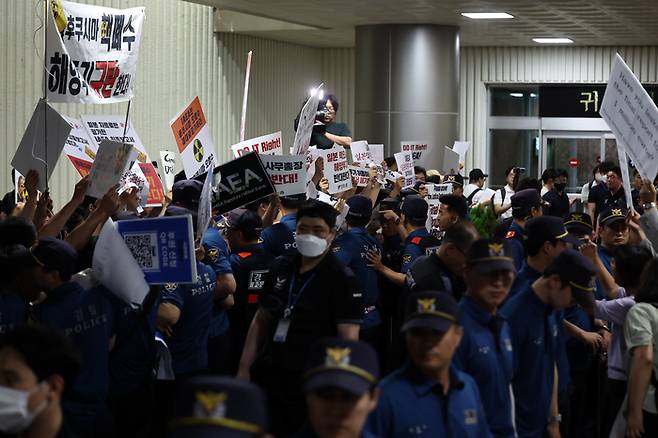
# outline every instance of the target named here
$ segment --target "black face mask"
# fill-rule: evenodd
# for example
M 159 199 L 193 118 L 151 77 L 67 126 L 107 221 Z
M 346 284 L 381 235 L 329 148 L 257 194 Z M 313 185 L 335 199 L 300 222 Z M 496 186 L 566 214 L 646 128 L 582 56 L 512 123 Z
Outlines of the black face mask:
M 555 183 L 554 186 L 555 187 L 557 191 L 562 192 L 566 189 L 566 183 Z

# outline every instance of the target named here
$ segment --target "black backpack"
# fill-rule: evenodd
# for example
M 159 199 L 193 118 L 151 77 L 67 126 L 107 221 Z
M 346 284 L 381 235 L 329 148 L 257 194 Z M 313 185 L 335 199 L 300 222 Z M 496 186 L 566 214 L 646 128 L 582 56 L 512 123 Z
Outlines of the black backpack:
M 466 198 L 467 206 L 470 208 L 473 202 L 473 198 L 478 192 L 482 190 L 481 188 L 477 188 Z M 503 195 L 504 197 L 504 194 Z

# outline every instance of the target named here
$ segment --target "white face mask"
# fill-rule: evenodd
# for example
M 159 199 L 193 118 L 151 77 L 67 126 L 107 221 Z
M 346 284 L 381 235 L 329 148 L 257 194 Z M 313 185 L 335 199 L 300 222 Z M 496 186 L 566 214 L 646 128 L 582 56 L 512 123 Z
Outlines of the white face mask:
M 46 408 L 47 404 L 45 399 L 32 413 L 28 409 L 28 400 L 30 395 L 38 390 L 39 386 L 31 390 L 21 390 L 0 386 L 0 431 L 11 434 L 16 434 L 25 431 L 31 424 L 36 416 L 37 416 Z
M 295 237 L 297 248 L 300 254 L 306 257 L 317 257 L 323 254 L 327 248 L 328 244 L 326 240 L 318 237 L 311 234 L 297 234 Z

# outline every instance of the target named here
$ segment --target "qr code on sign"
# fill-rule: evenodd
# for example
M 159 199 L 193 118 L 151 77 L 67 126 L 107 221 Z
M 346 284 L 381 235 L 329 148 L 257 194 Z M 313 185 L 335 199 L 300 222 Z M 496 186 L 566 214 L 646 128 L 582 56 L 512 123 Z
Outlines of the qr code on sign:
M 124 240 L 136 261 L 143 271 L 154 271 L 159 270 L 159 261 L 157 241 L 157 233 L 140 233 L 124 234 Z

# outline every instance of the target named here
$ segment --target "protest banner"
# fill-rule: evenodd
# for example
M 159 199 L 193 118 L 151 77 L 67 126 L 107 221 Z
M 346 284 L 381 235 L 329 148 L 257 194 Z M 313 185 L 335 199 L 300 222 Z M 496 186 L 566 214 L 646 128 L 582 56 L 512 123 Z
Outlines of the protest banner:
M 281 131 L 279 131 L 274 133 L 247 140 L 230 146 L 235 158 L 239 157 L 248 152 L 255 152 L 263 155 L 268 154 L 281 155 L 283 152 L 281 137 Z
M 313 92 L 304 105 L 300 113 L 292 149 L 292 155 L 304 155 L 310 146 L 310 142 L 317 109 L 320 98 L 322 83 Z
M 370 144 L 369 143 L 368 148 L 370 152 L 372 161 L 378 165 L 382 165 L 381 164 L 384 160 L 384 145 L 382 144 Z
M 439 170 L 443 173 L 456 173 L 460 170 L 459 167 L 459 154 L 448 147 L 444 145 L 444 152 L 442 164 Z
M 658 173 L 658 108 L 636 77 L 621 57 L 617 53 L 599 113 L 606 122 L 615 136 L 618 146 L 622 145 L 643 178 L 653 181 Z
M 387 170 L 385 172 L 385 180 L 395 183 L 396 182 L 398 178 L 402 177 L 404 176 L 400 173 L 395 171 Z
M 172 190 L 175 174 L 175 153 L 168 151 L 160 151 L 160 159 L 161 169 L 164 185 L 168 192 Z
M 101 198 L 111 187 L 119 183 L 120 179 L 128 169 L 135 155 L 135 149 L 129 144 L 125 144 L 108 140 L 102 140 L 95 159 L 90 170 L 90 184 L 87 190 L 87 195 L 97 198 Z
M 419 162 L 421 158 L 423 152 L 427 150 L 428 146 L 428 142 L 410 141 L 401 141 L 400 152 L 412 152 L 412 157 L 415 162 Z
M 180 216 L 170 216 L 132 220 L 123 220 L 116 223 L 119 232 L 137 264 L 143 272 L 147 283 L 152 284 L 178 283 L 185 284 L 192 284 L 197 282 L 197 276 L 192 218 L 190 214 Z
M 218 214 L 224 213 L 269 195 L 275 192 L 272 182 L 262 163 L 259 155 L 255 153 L 249 153 L 230 161 L 216 168 L 220 173 L 221 178 L 216 188 L 218 196 L 214 206 Z
M 64 146 L 63 152 L 68 156 L 72 156 L 92 162 L 95 158 L 98 147 L 95 141 L 91 139 L 89 133 L 81 120 L 63 115 L 61 116 L 72 127 Z
M 261 155 L 260 158 L 274 186 L 277 193 L 281 196 L 290 196 L 306 192 L 306 157 L 302 155 Z
M 26 175 L 31 168 L 39 174 L 38 190 L 44 192 L 71 130 L 69 123 L 42 99 L 36 106 L 32 116 L 14 156 L 11 163 L 12 167 L 22 174 Z
M 46 71 L 47 99 L 52 102 L 68 102 L 94 104 L 125 102 L 133 97 L 136 71 L 143 23 L 145 15 L 144 8 L 116 9 L 57 0 L 46 1 L 48 7 L 45 67 Z
M 465 141 L 455 141 L 452 148 L 453 151 L 458 153 L 459 155 L 459 161 L 460 163 L 465 164 L 465 156 L 470 146 L 470 143 Z
M 318 150 L 318 152 L 323 160 L 324 168 L 324 175 L 327 179 L 329 183 L 328 193 L 333 194 L 347 190 L 352 188 L 351 176 L 348 164 L 345 150 L 341 145 L 330 149 Z
M 450 194 L 453 192 L 453 184 L 433 184 L 427 183 L 424 187 L 428 190 L 428 194 L 425 199 L 429 206 L 429 211 L 428 215 L 433 219 L 437 219 L 439 212 L 440 203 L 439 199 L 441 195 Z
M 109 218 L 102 228 L 94 248 L 92 260 L 92 269 L 95 277 L 105 287 L 128 305 L 137 306 L 141 305 L 149 291 L 149 287 L 144 277 L 144 273 L 136 261 L 124 240 L 117 230 L 113 221 Z
M 414 169 L 414 161 L 412 156 L 413 152 L 411 151 L 402 152 L 396 153 L 394 155 L 398 169 L 398 172 L 404 176 L 405 182 L 403 188 L 413 187 L 416 183 L 416 179 Z
M 350 174 L 352 179 L 353 185 L 360 187 L 367 187 L 369 180 L 369 169 L 367 168 L 355 166 L 349 166 Z
M 372 155 L 371 155 L 367 141 L 355 141 L 351 143 L 350 149 L 352 156 L 352 161 L 356 163 L 357 162 L 364 162 L 366 163 L 372 161 Z
M 206 120 L 198 95 L 175 117 L 170 122 L 171 128 L 180 154 L 182 159 L 183 167 L 186 177 L 190 179 L 205 173 L 209 169 L 213 169 L 217 164 L 214 145 L 210 129 L 206 122 Z
M 147 181 L 149 187 L 147 200 L 145 206 L 148 207 L 158 207 L 163 205 L 165 201 L 164 187 L 155 167 L 150 161 L 146 163 L 137 163 Z
M 119 193 L 121 193 L 125 190 L 135 186 L 138 189 L 140 201 L 138 209 L 146 206 L 149 194 L 149 185 L 138 163 L 135 161 L 131 168 L 126 171 L 121 177 L 119 183 Z
M 136 158 L 139 162 L 148 162 L 148 154 L 130 119 L 128 119 L 128 125 L 126 129 L 126 116 L 122 115 L 83 115 L 81 118 L 83 125 L 92 139 L 98 147 L 103 140 L 109 140 L 121 143 L 128 143 L 135 147 L 137 155 Z
M 626 149 L 623 143 L 617 142 L 617 150 L 623 184 L 626 203 L 628 209 L 634 209 L 634 206 L 632 198 L 632 192 L 629 173 L 628 166 L 629 168 L 629 164 L 627 156 Z
M 82 179 L 90 173 L 93 162 L 79 158 L 69 155 L 66 155 Z

